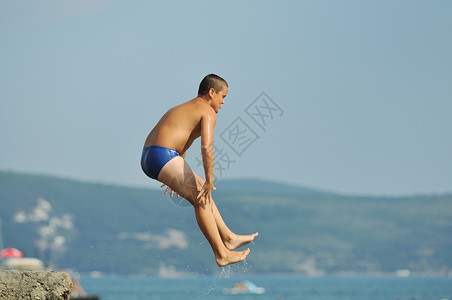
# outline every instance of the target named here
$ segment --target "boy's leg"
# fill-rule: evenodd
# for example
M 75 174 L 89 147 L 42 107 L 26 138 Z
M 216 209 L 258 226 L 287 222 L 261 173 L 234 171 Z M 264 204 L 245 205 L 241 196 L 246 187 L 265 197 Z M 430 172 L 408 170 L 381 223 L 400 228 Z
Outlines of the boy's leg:
M 227 249 L 222 240 L 217 227 L 213 213 L 212 215 L 210 204 L 205 205 L 198 205 L 194 206 L 196 218 L 199 226 L 204 235 L 209 242 L 214 252 L 217 264 L 221 267 L 244 260 L 248 254 L 250 250 L 248 249 L 241 252 L 237 252 Z
M 194 173 L 182 157 L 179 156 L 174 158 L 165 165 L 160 172 L 158 180 L 170 187 L 174 191 L 189 201 L 193 205 L 198 225 L 210 244 L 214 252 L 218 266 L 223 266 L 244 260 L 249 252 L 249 249 L 241 252 L 237 252 L 227 249 L 223 242 L 219 232 L 212 208 L 212 203 L 203 202 L 199 204 L 196 198 L 202 186 L 197 181 Z
M 234 233 L 228 228 L 223 219 L 215 203 L 212 198 L 211 208 L 214 218 L 220 234 L 221 238 L 227 249 L 232 250 L 243 246 L 249 243 L 254 240 L 254 239 L 259 233 L 255 233 L 250 235 L 238 235 Z M 204 180 L 194 173 L 196 177 L 196 181 L 202 186 L 204 184 Z
M 216 205 L 212 199 L 212 211 L 218 228 L 223 241 L 227 249 L 232 250 L 236 249 L 245 245 L 249 243 L 254 240 L 254 238 L 258 236 L 257 232 L 253 234 L 249 235 L 238 235 L 234 233 L 226 226 Z

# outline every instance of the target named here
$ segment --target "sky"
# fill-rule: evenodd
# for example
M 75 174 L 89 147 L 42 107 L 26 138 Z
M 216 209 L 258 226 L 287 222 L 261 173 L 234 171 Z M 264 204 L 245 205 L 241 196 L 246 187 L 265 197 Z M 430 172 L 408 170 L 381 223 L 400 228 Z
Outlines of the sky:
M 439 194 L 452 192 L 452 32 L 452 1 L 385 0 L 381 1 L 164 1 L 44 0 L 40 1 L 2 0 L 0 4 L 0 170 L 51 175 L 92 182 L 156 188 L 160 185 L 143 175 L 139 164 L 143 143 L 148 133 L 169 108 L 196 97 L 199 82 L 209 73 L 219 74 L 229 82 L 229 93 L 217 117 L 214 144 L 216 150 L 215 179 L 256 178 L 352 195 L 388 195 Z M 195 142 L 187 155 L 187 161 L 198 174 L 203 174 L 199 142 Z

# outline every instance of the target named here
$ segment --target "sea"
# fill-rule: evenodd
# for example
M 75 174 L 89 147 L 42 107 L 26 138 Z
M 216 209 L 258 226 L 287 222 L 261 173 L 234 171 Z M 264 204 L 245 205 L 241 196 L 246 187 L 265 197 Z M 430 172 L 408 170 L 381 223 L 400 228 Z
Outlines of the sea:
M 208 299 L 241 300 L 290 300 L 294 299 L 313 300 L 452 300 L 452 278 L 444 277 L 408 277 L 404 278 L 394 277 L 359 276 L 347 277 L 306 277 L 275 275 L 225 276 L 208 275 L 189 278 L 171 278 L 123 276 L 93 278 L 80 276 L 80 282 L 85 291 L 91 295 L 97 295 L 100 300 L 141 300 L 145 299 L 154 300 Z M 245 294 L 228 295 L 224 293 L 225 289 L 230 288 L 236 283 L 245 280 L 249 281 L 260 287 L 265 288 L 265 293 L 257 295 Z

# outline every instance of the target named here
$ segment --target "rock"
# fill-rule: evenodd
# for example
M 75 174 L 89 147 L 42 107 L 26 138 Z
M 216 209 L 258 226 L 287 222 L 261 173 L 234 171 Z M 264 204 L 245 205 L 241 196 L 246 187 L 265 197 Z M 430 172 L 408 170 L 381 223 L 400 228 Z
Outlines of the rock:
M 25 299 L 36 300 L 68 300 L 72 289 L 72 282 L 69 276 L 66 272 L 38 271 L 24 271 L 6 270 L 4 271 L 0 271 L 0 300 L 12 300 Z

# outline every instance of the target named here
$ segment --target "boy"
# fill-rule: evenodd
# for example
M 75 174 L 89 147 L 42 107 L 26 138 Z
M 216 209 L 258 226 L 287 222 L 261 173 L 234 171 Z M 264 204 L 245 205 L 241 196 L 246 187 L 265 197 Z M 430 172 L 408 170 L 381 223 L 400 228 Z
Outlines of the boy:
M 216 115 L 220 109 L 228 92 L 228 84 L 224 79 L 214 74 L 209 74 L 200 83 L 197 97 L 187 102 L 172 108 L 163 116 L 148 136 L 145 142 L 141 162 L 142 168 L 146 175 L 161 182 L 168 187 L 165 193 L 171 188 L 171 197 L 174 192 L 186 199 L 193 205 L 198 225 L 211 246 L 214 253 L 217 265 L 221 267 L 243 261 L 250 252 L 249 248 L 240 252 L 233 250 L 249 243 L 254 240 L 258 233 L 247 235 L 236 235 L 225 224 L 211 196 L 211 191 L 215 189 L 213 183 L 214 152 L 212 145 L 216 120 Z M 205 181 L 194 173 L 184 159 L 187 151 L 197 137 L 201 137 L 201 148 L 205 177 Z

